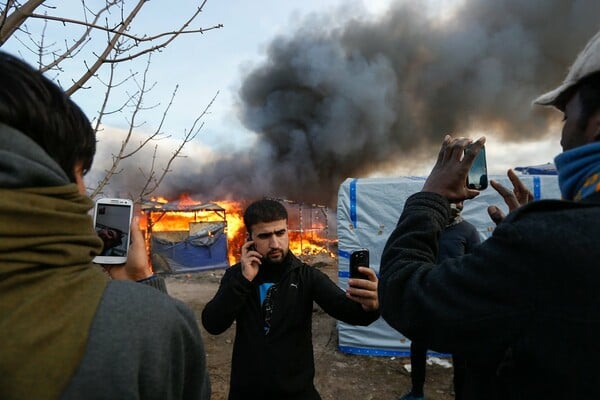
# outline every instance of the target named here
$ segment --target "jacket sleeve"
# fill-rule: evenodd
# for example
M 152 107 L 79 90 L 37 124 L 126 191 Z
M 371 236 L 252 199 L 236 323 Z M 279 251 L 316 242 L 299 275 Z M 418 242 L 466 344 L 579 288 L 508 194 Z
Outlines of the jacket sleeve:
M 180 327 L 180 330 L 187 330 L 186 335 L 189 341 L 186 345 L 185 349 L 178 348 L 184 354 L 179 354 L 171 352 L 173 359 L 171 367 L 181 360 L 186 364 L 181 369 L 185 375 L 181 378 L 182 386 L 182 399 L 189 399 L 210 400 L 212 390 L 208 370 L 205 347 L 194 315 L 192 311 L 188 309 L 184 309 L 185 326 Z M 178 368 L 171 368 L 177 372 Z M 178 397 L 175 393 L 173 397 Z
M 474 248 L 470 254 L 446 260 L 436 266 L 439 235 L 449 214 L 449 205 L 446 199 L 436 194 L 421 192 L 408 198 L 397 226 L 384 247 L 380 269 L 379 291 L 381 314 L 389 324 L 409 338 L 427 344 L 430 348 L 441 351 L 468 353 L 486 346 L 492 351 L 504 348 L 523 326 L 532 312 L 531 286 L 535 280 L 530 268 L 523 268 L 523 263 L 531 261 L 519 255 L 527 253 L 527 244 L 509 224 L 500 224 L 489 239 Z
M 219 334 L 230 328 L 238 313 L 252 293 L 253 287 L 252 283 L 242 276 L 239 264 L 227 269 L 222 279 L 218 290 L 213 299 L 208 302 L 202 312 L 202 324 L 207 331 L 212 334 Z
M 144 279 L 139 281 L 138 282 L 154 288 L 166 294 L 168 294 L 168 292 L 164 278 L 161 277 L 157 275 L 154 275 L 149 278 Z
M 472 252 L 475 246 L 476 246 L 481 243 L 481 238 L 478 231 L 477 230 L 473 225 L 469 223 L 469 233 L 467 237 L 466 244 L 465 253 L 467 254 Z
M 311 271 L 313 294 L 313 298 L 318 305 L 328 314 L 334 318 L 352 325 L 358 325 L 365 326 L 370 324 L 380 317 L 379 311 L 364 311 L 361 305 L 346 297 L 345 292 L 340 288 L 324 273 L 313 267 L 309 267 Z

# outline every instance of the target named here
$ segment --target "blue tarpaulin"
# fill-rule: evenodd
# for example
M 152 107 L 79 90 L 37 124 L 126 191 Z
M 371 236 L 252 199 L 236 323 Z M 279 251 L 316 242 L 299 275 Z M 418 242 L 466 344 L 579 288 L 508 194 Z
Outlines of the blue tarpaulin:
M 557 171 L 555 165 L 552 163 L 547 163 L 545 164 L 522 167 L 516 167 L 515 170 L 521 172 L 522 174 L 533 175 L 557 175 Z
M 153 268 L 155 272 L 168 273 L 182 273 L 229 267 L 226 225 L 225 209 L 213 203 L 205 204 L 182 205 L 176 202 L 170 203 L 145 202 L 141 208 L 147 214 L 150 237 L 150 251 Z M 192 213 L 194 217 L 190 218 L 189 229 L 182 231 L 156 231 L 151 228 L 167 213 Z M 198 214 L 202 215 L 202 221 L 195 221 Z

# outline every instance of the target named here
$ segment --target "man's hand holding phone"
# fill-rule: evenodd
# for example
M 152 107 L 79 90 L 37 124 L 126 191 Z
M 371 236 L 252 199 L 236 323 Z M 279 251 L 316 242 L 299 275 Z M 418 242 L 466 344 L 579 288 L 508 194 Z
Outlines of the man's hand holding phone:
M 117 198 L 100 198 L 95 203 L 93 220 L 95 230 L 103 242 L 103 249 L 100 255 L 96 256 L 92 262 L 100 264 L 113 279 L 137 281 L 152 276 L 153 272 L 149 264 L 143 234 L 139 227 L 139 217 L 133 217 L 135 208 L 132 200 Z M 135 214 L 139 214 L 139 209 L 135 209 Z
M 258 273 L 260 267 L 262 255 L 256 250 L 254 243 L 249 236 L 247 241 L 242 247 L 242 252 L 240 261 L 243 275 L 248 281 L 252 281 Z
M 113 279 L 122 280 L 131 280 L 136 281 L 147 278 L 154 274 L 149 264 L 145 246 L 145 242 L 143 234 L 139 226 L 139 217 L 135 216 L 133 219 L 130 232 L 132 240 L 130 245 L 126 263 L 118 265 L 104 264 L 103 267 Z
M 422 189 L 424 191 L 437 193 L 447 198 L 449 202 L 457 202 L 473 198 L 479 195 L 479 190 L 467 188 L 467 177 L 472 164 L 485 143 L 485 137 L 480 138 L 474 142 L 470 139 L 466 138 L 453 138 L 447 135 L 444 139 L 436 162 Z
M 350 256 L 350 266 L 349 264 L 350 276 L 346 293 L 347 297 L 360 304 L 365 311 L 373 311 L 379 309 L 378 294 L 377 287 L 378 279 L 375 273 L 369 266 L 369 251 L 366 249 L 361 249 L 352 252 Z

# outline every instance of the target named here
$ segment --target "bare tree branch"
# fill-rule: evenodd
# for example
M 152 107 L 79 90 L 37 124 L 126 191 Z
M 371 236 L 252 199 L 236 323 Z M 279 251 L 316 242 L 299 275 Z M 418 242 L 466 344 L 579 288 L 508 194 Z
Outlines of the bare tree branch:
M 158 127 L 155 129 L 154 133 L 146 137 L 146 139 L 140 143 L 138 147 L 123 157 L 124 158 L 130 157 L 134 155 L 139 151 L 149 142 L 156 139 L 160 135 L 165 120 L 172 105 L 177 92 L 179 86 L 177 85 L 172 94 L 169 102 L 162 114 L 161 120 Z
M 107 62 L 116 63 L 127 61 L 134 59 L 140 56 L 148 53 L 153 52 L 166 47 L 181 34 L 186 33 L 203 33 L 212 30 L 222 28 L 223 26 L 221 23 L 212 27 L 198 30 L 191 31 L 171 32 L 167 34 L 172 35 L 169 39 L 162 43 L 141 51 L 135 54 L 126 57 L 107 60 Z
M 15 5 L 15 0 L 7 0 L 4 8 L 0 13 L 0 30 L 1 30 L 5 23 L 8 15 L 9 10 Z
M 93 25 L 95 25 L 99 18 L 119 1 L 115 0 L 111 2 L 107 2 L 106 6 L 101 9 L 96 13 L 94 15 L 94 20 L 89 25 L 82 35 L 70 46 L 66 46 L 66 50 L 62 54 L 55 57 L 54 61 L 40 68 L 40 72 L 45 72 L 54 68 L 66 59 L 74 56 L 76 50 L 81 48 L 87 41 L 91 40 L 90 33 L 93 29 Z M 85 8 L 85 2 L 84 5 Z
M 113 37 L 109 41 L 105 49 L 98 57 L 94 64 L 85 72 L 81 78 L 65 91 L 68 95 L 72 95 L 76 91 L 82 87 L 98 70 L 105 62 L 108 56 L 120 39 L 122 33 L 126 31 L 143 6 L 147 3 L 147 0 L 139 0 L 136 6 L 122 23 Z
M 146 192 L 142 192 L 139 197 L 143 198 L 152 193 L 159 187 L 167 174 L 171 171 L 170 167 L 174 160 L 179 157 L 181 152 L 187 143 L 193 140 L 204 126 L 204 122 L 197 127 L 201 119 L 204 118 L 210 108 L 218 96 L 219 92 L 218 91 L 202 112 L 195 120 L 190 128 L 186 133 L 179 146 L 172 154 L 161 174 L 155 182 L 154 187 L 148 188 L 149 185 L 145 185 L 146 189 Z
M 34 10 L 42 4 L 45 0 L 30 0 L 21 6 L 16 8 L 13 12 L 4 19 L 4 22 L 0 28 L 0 46 L 2 46 L 8 38 L 10 38 L 15 31 L 30 17 Z M 15 2 L 7 2 L 7 11 L 8 9 L 8 5 L 13 5 Z
M 95 132 L 102 132 L 107 116 L 116 114 L 124 116 L 128 128 L 121 133 L 107 129 L 106 134 L 116 134 L 120 146 L 112 155 L 112 160 L 99 178 L 95 188 L 90 188 L 92 198 L 104 191 L 115 176 L 123 172 L 122 160 L 139 158 L 143 150 L 152 151 L 152 160 L 144 159 L 144 169 L 140 168 L 140 173 L 146 180 L 139 192 L 140 196 L 146 196 L 157 189 L 171 170 L 174 160 L 182 156 L 183 148 L 198 135 L 204 124 L 201 120 L 205 116 L 217 97 L 218 92 L 181 138 L 167 161 L 159 163 L 159 149 L 157 141 L 170 137 L 165 130 L 168 115 L 171 111 L 180 86 L 176 84 L 166 105 L 157 104 L 148 106 L 144 104 L 157 83 L 152 83 L 149 72 L 153 53 L 159 52 L 181 36 L 192 34 L 203 34 L 209 31 L 222 28 L 223 24 L 215 24 L 208 28 L 191 28 L 192 24 L 202 11 L 208 0 L 197 0 L 197 8 L 185 14 L 179 27 L 156 33 L 134 34 L 132 27 L 146 4 L 163 4 L 144 0 L 104 0 L 98 5 L 90 0 L 81 0 L 81 17 L 61 16 L 59 12 L 61 0 L 0 0 L 0 47 L 11 37 L 21 48 L 29 51 L 36 61 L 40 71 L 55 73 L 53 79 L 59 83 L 61 79 L 72 82 L 65 91 L 69 96 L 83 88 L 91 88 L 101 84 L 104 88 L 103 95 L 97 99 L 98 108 L 96 116 L 92 121 Z M 149 133 L 143 133 L 141 138 L 137 139 L 141 127 L 147 123 L 141 118 L 147 111 L 162 107 L 158 126 L 153 126 Z M 118 70 L 120 63 L 138 58 L 144 55 L 149 55 L 143 73 L 131 69 L 125 74 Z M 64 79 L 72 68 L 69 60 L 75 60 L 81 67 L 80 74 L 71 79 Z M 70 33 L 65 35 L 60 25 L 71 28 Z M 102 67 L 106 64 L 110 65 L 108 70 Z M 154 144 L 154 149 L 147 148 Z
M 77 20 L 41 14 L 31 14 L 30 18 L 35 18 L 45 20 L 49 20 L 58 21 L 62 23 L 66 23 L 84 26 L 87 28 L 86 32 L 93 30 L 105 31 L 111 33 L 119 34 L 121 36 L 134 40 L 138 44 L 144 42 L 151 42 L 165 36 L 177 36 L 181 34 L 192 34 L 199 33 L 201 34 L 205 32 L 223 27 L 223 24 L 218 24 L 208 28 L 202 28 L 190 30 L 181 30 L 165 32 L 152 36 L 139 36 L 125 32 L 122 32 L 120 26 L 111 28 L 84 21 Z M 198 8 L 196 12 L 185 26 L 188 26 L 191 21 L 198 15 L 202 8 Z
M 144 90 L 146 79 L 146 74 L 150 64 L 150 60 L 148 60 L 142 83 L 142 90 L 137 94 L 137 99 L 130 123 L 128 131 L 124 139 L 122 140 L 120 149 L 116 155 L 113 154 L 113 161 L 111 167 L 105 171 L 106 173 L 103 179 L 98 184 L 98 186 L 94 193 L 99 192 L 102 188 L 106 186 L 113 176 L 118 173 L 118 167 L 120 163 L 124 158 L 125 151 L 130 141 L 135 125 L 135 120 L 137 113 L 141 110 L 141 106 L 145 92 Z

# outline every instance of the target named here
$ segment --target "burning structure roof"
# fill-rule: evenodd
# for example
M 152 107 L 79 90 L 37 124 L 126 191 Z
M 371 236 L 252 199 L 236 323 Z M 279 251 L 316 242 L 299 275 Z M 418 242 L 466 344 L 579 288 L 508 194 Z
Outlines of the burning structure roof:
M 143 201 L 141 207 L 142 211 L 154 211 L 158 212 L 163 211 L 180 211 L 184 212 L 203 211 L 225 211 L 225 209 L 217 204 L 213 203 L 207 203 L 203 204 L 186 202 L 188 201 L 177 200 L 166 203 L 152 200 Z

